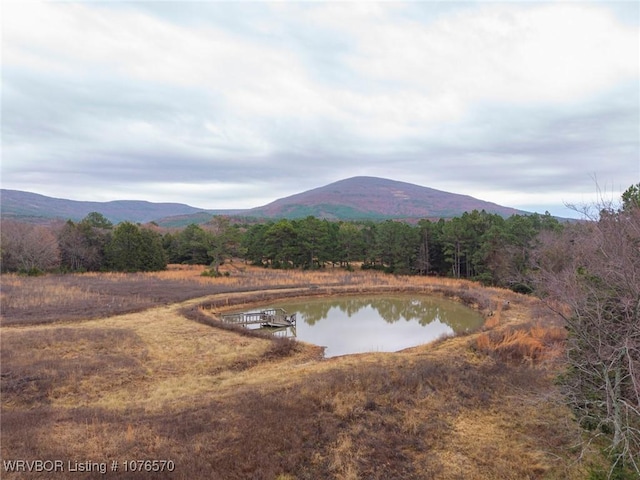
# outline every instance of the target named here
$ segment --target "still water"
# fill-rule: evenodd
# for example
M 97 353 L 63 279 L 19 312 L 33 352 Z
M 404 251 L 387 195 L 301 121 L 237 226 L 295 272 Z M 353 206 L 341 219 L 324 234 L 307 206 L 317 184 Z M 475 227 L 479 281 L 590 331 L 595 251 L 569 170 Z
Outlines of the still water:
M 426 296 L 418 296 L 396 295 L 397 296 L 376 296 L 338 297 L 278 302 L 264 308 L 282 308 L 289 314 L 296 314 L 296 326 L 288 328 L 280 333 L 288 336 L 295 336 L 298 340 L 326 347 L 325 357 L 367 352 L 391 352 L 430 342 L 445 334 L 459 333 L 475 329 L 482 325 L 483 319 L 480 314 L 458 303 L 444 299 Z

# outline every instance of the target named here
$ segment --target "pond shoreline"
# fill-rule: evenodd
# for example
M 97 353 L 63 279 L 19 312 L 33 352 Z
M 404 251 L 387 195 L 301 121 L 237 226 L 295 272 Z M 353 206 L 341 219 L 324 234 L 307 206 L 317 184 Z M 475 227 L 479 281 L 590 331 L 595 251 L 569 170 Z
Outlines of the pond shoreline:
M 481 328 L 485 320 L 481 314 L 463 304 L 441 296 L 419 292 L 379 292 L 367 294 L 333 295 L 268 301 L 253 308 L 234 309 L 231 315 L 240 315 L 259 318 L 260 312 L 275 309 L 295 318 L 295 324 L 284 325 L 277 329 L 265 329 L 258 325 L 241 325 L 261 333 L 266 333 L 326 347 L 325 358 L 343 355 L 373 352 L 394 352 L 432 342 L 444 336 L 450 337 L 456 334 L 470 333 Z M 223 321 L 230 314 L 226 313 L 222 315 Z
M 97 458 L 127 458 L 133 451 L 141 458 L 168 458 L 176 463 L 175 479 L 199 478 L 205 471 L 209 478 L 242 479 L 248 475 L 261 480 L 308 478 L 432 478 L 442 480 L 462 478 L 523 478 L 576 479 L 585 477 L 573 448 L 579 434 L 553 380 L 562 365 L 562 338 L 551 336 L 553 321 L 536 299 L 462 280 L 391 276 L 357 272 L 278 272 L 248 267 L 230 278 L 201 278 L 199 269 L 143 275 L 79 275 L 37 278 L 11 278 L 9 324 L 2 324 L 2 441 L 5 458 Z M 485 316 L 485 325 L 475 333 L 444 339 L 392 353 L 361 353 L 323 359 L 321 346 L 253 334 L 247 329 L 224 330 L 216 317 L 221 312 L 270 302 L 347 294 L 364 295 L 390 294 L 440 296 L 474 308 Z M 122 300 L 117 309 L 108 309 L 113 302 Z

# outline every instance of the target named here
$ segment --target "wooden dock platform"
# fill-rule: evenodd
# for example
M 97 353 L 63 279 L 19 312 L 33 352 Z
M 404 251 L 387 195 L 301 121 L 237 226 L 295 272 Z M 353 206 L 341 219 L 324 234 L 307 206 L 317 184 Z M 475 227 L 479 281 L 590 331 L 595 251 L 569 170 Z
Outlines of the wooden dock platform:
M 228 323 L 245 326 L 252 325 L 259 325 L 262 327 L 290 327 L 296 325 L 296 314 L 288 315 L 284 309 L 279 308 L 277 309 L 271 309 L 258 312 L 237 313 L 221 315 L 222 321 Z

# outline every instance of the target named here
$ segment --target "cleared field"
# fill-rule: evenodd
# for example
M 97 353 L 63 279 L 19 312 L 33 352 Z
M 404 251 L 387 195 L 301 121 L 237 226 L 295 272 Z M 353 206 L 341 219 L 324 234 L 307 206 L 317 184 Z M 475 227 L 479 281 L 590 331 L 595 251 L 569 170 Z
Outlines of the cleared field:
M 270 271 L 233 264 L 226 266 L 231 276 L 214 279 L 199 276 L 201 269 L 181 268 L 155 274 L 94 274 L 30 278 L 7 276 L 2 278 L 2 460 L 33 459 L 79 462 L 119 462 L 119 472 L 110 472 L 106 478 L 334 479 L 576 479 L 585 477 L 585 461 L 579 462 L 579 434 L 553 380 L 562 366 L 564 331 L 534 299 L 461 281 L 330 270 L 322 272 Z M 454 298 L 490 315 L 485 330 L 396 353 L 376 353 L 322 359 L 320 348 L 285 339 L 272 339 L 215 327 L 215 316 L 231 306 L 254 304 L 282 296 L 329 295 L 380 291 L 415 291 Z M 123 472 L 123 460 L 172 460 L 175 464 L 174 472 Z M 29 473 L 28 478 L 105 478 L 100 472 Z M 2 478 L 27 478 L 23 475 L 2 471 Z M 588 455 L 589 461 L 599 460 L 595 453 Z

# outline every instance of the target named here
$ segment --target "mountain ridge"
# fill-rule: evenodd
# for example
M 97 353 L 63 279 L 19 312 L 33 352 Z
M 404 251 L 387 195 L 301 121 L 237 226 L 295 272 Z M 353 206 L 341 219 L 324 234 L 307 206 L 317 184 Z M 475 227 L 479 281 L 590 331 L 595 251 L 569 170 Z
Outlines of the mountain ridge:
M 308 208 L 312 215 L 325 218 L 342 219 L 340 215 L 331 215 L 335 211 L 329 206 L 347 207 L 359 213 L 362 218 L 373 216 L 402 219 L 415 218 L 450 218 L 461 214 L 465 211 L 482 210 L 507 216 L 525 212 L 509 207 L 502 206 L 466 195 L 452 193 L 404 182 L 377 177 L 355 176 L 276 200 L 264 206 L 249 209 L 248 213 L 256 216 L 275 217 L 300 209 L 300 205 L 316 208 Z
M 106 202 L 79 201 L 50 197 L 30 192 L 4 189 L 0 191 L 0 205 L 2 217 L 25 221 L 42 222 L 58 219 L 79 221 L 92 211 L 101 213 L 112 222 L 131 221 L 141 223 L 154 221 L 164 226 L 178 226 L 190 223 L 203 223 L 215 215 L 223 215 L 262 219 L 288 218 L 292 219 L 310 216 L 332 220 L 378 220 L 393 219 L 404 220 L 450 218 L 460 215 L 466 211 L 481 210 L 505 216 L 530 213 L 477 199 L 468 195 L 447 192 L 404 182 L 377 177 L 358 176 L 341 180 L 276 200 L 265 205 L 248 209 L 204 209 L 180 203 L 170 202 L 157 203 L 140 200 L 118 200 Z
M 2 217 L 20 219 L 30 218 L 34 221 L 52 219 L 69 219 L 77 221 L 85 217 L 90 212 L 100 212 L 112 222 L 131 221 L 143 223 L 174 215 L 194 214 L 205 210 L 184 204 L 167 202 L 158 203 L 141 200 L 118 200 L 103 202 L 71 200 L 46 196 L 36 193 L 17 190 L 1 189 L 0 205 Z

